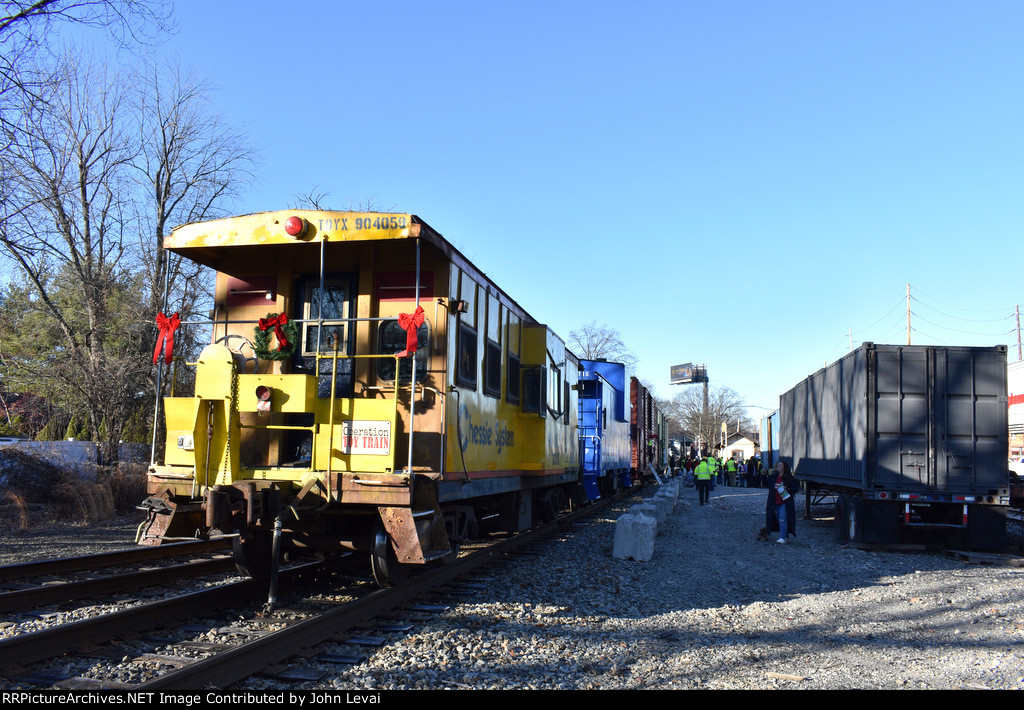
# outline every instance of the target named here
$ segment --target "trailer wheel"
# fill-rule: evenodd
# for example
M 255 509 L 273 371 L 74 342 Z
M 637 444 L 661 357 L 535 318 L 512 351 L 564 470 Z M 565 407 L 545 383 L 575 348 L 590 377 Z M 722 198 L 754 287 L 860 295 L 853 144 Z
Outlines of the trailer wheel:
M 838 541 L 846 541 L 848 532 L 847 521 L 849 503 L 849 497 L 845 494 L 838 494 L 834 504 L 834 522 L 836 537 Z
M 864 537 L 864 507 L 863 500 L 856 496 L 849 497 L 846 514 L 846 539 L 850 542 L 862 542 Z

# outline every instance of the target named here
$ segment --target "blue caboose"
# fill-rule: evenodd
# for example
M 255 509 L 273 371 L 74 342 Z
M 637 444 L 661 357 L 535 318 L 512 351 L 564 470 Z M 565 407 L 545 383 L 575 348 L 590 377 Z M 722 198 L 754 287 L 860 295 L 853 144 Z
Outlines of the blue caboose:
M 630 428 L 625 387 L 626 377 L 624 364 L 602 360 L 580 360 L 578 404 L 579 410 L 580 459 L 585 494 L 590 501 L 631 484 L 630 467 Z

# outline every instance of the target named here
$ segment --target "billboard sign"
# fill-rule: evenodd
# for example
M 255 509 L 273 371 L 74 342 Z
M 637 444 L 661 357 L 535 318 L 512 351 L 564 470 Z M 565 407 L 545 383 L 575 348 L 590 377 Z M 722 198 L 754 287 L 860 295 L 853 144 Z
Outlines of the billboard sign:
M 706 381 L 706 368 L 702 365 L 694 365 L 690 363 L 678 365 L 670 367 L 670 380 L 671 384 L 680 384 L 697 383 Z
M 685 364 L 672 366 L 670 372 L 672 384 L 688 383 L 693 381 L 693 368 L 692 364 L 689 363 Z

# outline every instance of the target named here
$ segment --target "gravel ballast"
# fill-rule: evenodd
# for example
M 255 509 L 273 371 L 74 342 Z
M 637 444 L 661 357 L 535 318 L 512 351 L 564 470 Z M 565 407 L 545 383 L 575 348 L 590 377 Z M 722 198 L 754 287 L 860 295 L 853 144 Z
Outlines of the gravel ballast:
M 835 541 L 832 520 L 797 520 L 796 538 L 785 544 L 756 539 L 764 520 L 766 490 L 718 486 L 706 506 L 698 506 L 695 489 L 681 487 L 676 509 L 659 525 L 653 557 L 649 561 L 619 560 L 612 555 L 615 522 L 639 497 L 521 555 L 495 564 L 478 576 L 485 584 L 471 596 L 445 599 L 446 608 L 381 646 L 361 649 L 366 659 L 354 665 L 323 664 L 326 675 L 316 682 L 285 683 L 266 677 L 248 679 L 237 688 L 397 689 L 1024 689 L 1024 572 L 1013 555 L 1004 555 L 994 564 L 978 564 L 940 551 L 895 551 L 862 549 Z M 79 554 L 110 548 L 117 534 L 132 536 L 135 528 L 123 524 L 83 545 L 85 534 L 63 527 L 44 534 L 11 533 L 0 538 L 0 562 L 7 564 L 30 555 L 35 544 L 45 541 L 50 557 L 59 553 L 64 531 Z M 1020 544 L 1016 524 L 1011 522 L 1014 544 Z M 316 666 L 315 658 L 292 663 Z M 324 650 L 343 651 L 340 642 Z

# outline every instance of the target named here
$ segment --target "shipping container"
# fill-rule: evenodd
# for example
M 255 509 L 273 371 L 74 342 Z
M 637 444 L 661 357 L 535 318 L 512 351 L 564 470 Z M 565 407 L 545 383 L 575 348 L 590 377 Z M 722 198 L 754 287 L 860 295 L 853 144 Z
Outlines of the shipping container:
M 807 488 L 807 514 L 814 493 L 834 494 L 838 537 L 855 542 L 938 541 L 968 549 L 1002 549 L 1005 545 L 1009 482 L 1006 461 L 1008 441 L 1006 347 L 948 347 L 883 345 L 867 343 L 813 375 L 779 397 L 779 453 Z

